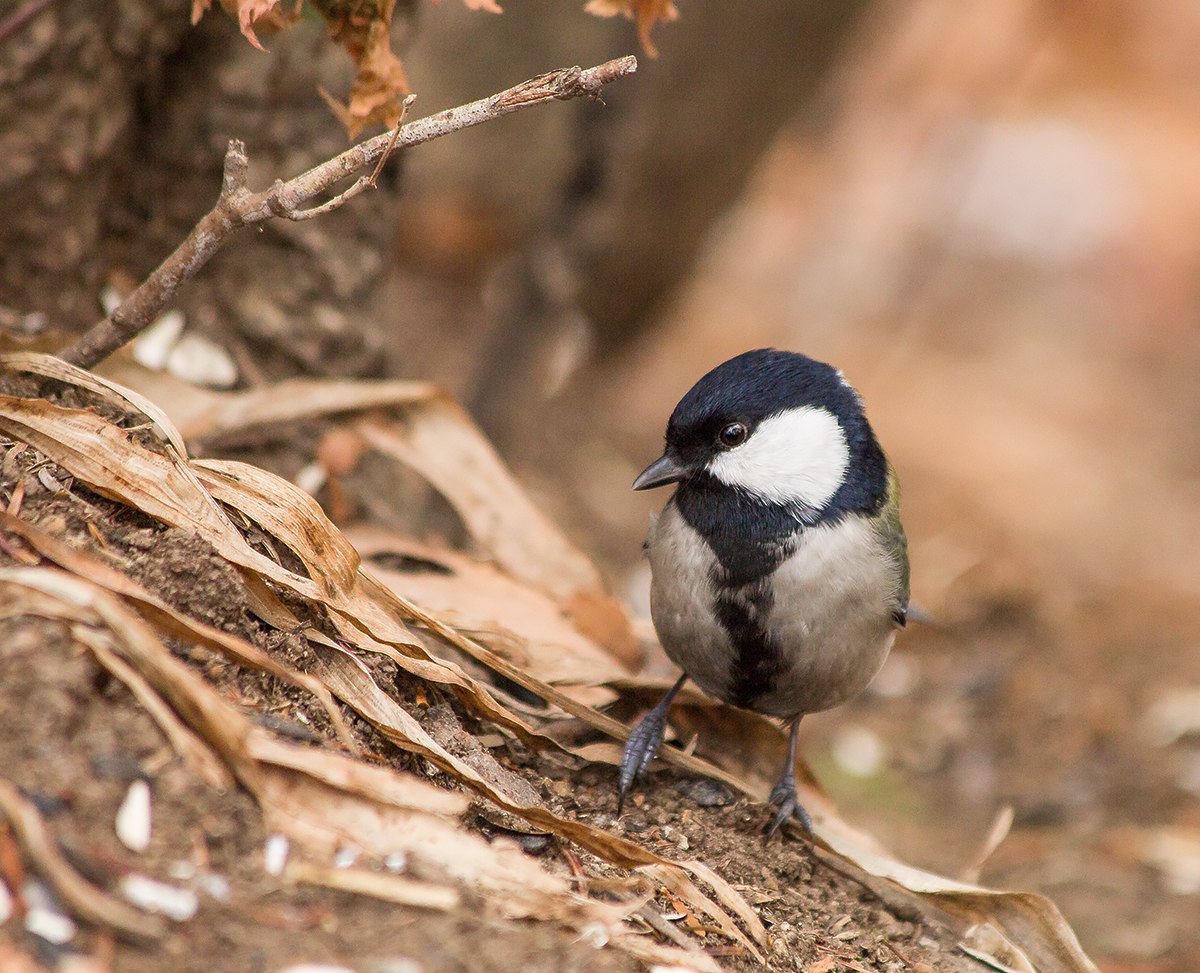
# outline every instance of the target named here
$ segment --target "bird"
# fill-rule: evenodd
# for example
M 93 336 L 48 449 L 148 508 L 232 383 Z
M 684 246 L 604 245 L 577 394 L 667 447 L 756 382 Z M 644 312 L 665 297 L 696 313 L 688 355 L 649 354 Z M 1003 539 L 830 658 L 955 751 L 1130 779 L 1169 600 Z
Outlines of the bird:
M 797 797 L 794 774 L 800 718 L 838 705 L 859 694 L 880 669 L 909 613 L 909 564 L 897 477 L 865 414 L 863 400 L 838 369 L 797 352 L 767 348 L 744 352 L 709 371 L 678 402 L 667 423 L 664 452 L 632 483 L 635 491 L 675 485 L 675 491 L 651 525 L 645 548 L 651 570 L 651 618 L 664 651 L 682 673 L 660 702 L 635 725 L 625 747 L 619 771 L 618 814 L 635 780 L 643 775 L 662 744 L 670 703 L 689 679 L 719 701 L 782 720 L 789 731 L 785 766 L 768 802 L 775 812 L 765 831 L 768 839 L 793 817 L 812 835 L 812 820 Z

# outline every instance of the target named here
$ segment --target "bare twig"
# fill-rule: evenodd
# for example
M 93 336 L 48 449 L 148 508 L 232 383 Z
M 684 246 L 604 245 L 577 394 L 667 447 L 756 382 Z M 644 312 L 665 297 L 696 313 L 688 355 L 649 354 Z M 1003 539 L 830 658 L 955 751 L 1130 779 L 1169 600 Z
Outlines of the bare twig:
M 279 180 L 269 189 L 255 194 L 246 188 L 247 157 L 244 144 L 238 140 L 230 141 L 225 160 L 222 190 L 213 209 L 200 220 L 186 238 L 122 304 L 62 352 L 61 358 L 80 367 L 91 367 L 137 335 L 152 323 L 181 285 L 197 273 L 236 230 L 277 217 L 300 221 L 332 211 L 373 185 L 377 171 L 356 181 L 351 187 L 323 204 L 303 210 L 302 205 L 347 177 L 385 157 L 393 149 L 411 147 L 537 104 L 586 96 L 597 97 L 604 85 L 635 72 L 637 63 L 631 55 L 587 69 L 572 67 L 544 74 L 498 94 L 415 121 L 362 142 L 286 182 Z

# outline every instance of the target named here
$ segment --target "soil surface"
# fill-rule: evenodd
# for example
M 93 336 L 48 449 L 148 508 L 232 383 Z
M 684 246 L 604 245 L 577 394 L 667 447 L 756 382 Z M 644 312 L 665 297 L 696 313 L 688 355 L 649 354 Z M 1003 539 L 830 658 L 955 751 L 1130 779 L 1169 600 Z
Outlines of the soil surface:
M 264 828 L 255 801 L 237 788 L 222 794 L 191 775 L 131 693 L 100 666 L 64 623 L 21 615 L 0 620 L 0 671 L 6 725 L 20 730 L 0 737 L 0 767 L 37 804 L 72 863 L 100 887 L 113 888 L 126 874 L 141 873 L 197 892 L 201 908 L 153 950 L 114 940 L 107 932 L 85 928 L 63 945 L 25 932 L 16 916 L 0 930 L 0 948 L 24 950 L 49 968 L 61 968 L 85 955 L 116 970 L 278 970 L 298 962 L 341 963 L 357 971 L 526 970 L 539 971 L 636 969 L 638 964 L 620 952 L 596 947 L 553 922 L 506 921 L 470 899 L 450 915 L 388 904 L 364 896 L 285 884 L 264 871 Z M 791 837 L 765 846 L 760 835 L 768 811 L 714 784 L 666 770 L 654 773 L 622 819 L 615 818 L 613 769 L 603 766 L 566 766 L 510 744 L 497 758 L 528 781 L 556 812 L 623 834 L 664 855 L 702 859 L 727 878 L 754 904 L 770 933 L 769 970 L 834 971 L 972 970 L 978 966 L 958 952 L 952 932 L 928 916 L 892 914 L 876 895 L 816 859 L 807 844 Z M 36 457 L 30 450 L 8 463 L 2 496 L 9 499 L 18 480 L 26 484 L 19 516 L 121 568 L 168 602 L 194 617 L 257 642 L 301 668 L 307 652 L 298 638 L 269 632 L 249 613 L 240 577 L 205 542 L 95 495 L 52 466 L 38 465 L 55 479 L 27 473 Z M 261 724 L 294 739 L 337 748 L 319 706 L 270 677 L 243 671 L 195 647 L 177 643 L 172 648 Z M 138 855 L 120 843 L 113 828 L 118 809 L 135 779 L 150 783 L 154 824 L 149 849 Z M 397 682 L 397 698 L 435 734 L 448 721 L 487 732 L 433 689 Z M 368 752 L 399 768 L 421 771 L 417 763 L 347 712 L 352 731 Z M 756 960 L 715 932 L 698 940 L 729 970 L 761 969 Z M 555 840 L 530 839 L 526 847 L 554 870 L 569 875 L 573 853 Z M 663 892 L 657 905 L 682 928 L 697 921 Z M 582 852 L 576 859 L 595 880 L 613 870 Z M 489 836 L 496 828 L 483 816 L 470 823 Z M 12 551 L 0 550 L 0 565 L 13 564 Z M 70 484 L 69 492 L 54 492 L 45 484 Z

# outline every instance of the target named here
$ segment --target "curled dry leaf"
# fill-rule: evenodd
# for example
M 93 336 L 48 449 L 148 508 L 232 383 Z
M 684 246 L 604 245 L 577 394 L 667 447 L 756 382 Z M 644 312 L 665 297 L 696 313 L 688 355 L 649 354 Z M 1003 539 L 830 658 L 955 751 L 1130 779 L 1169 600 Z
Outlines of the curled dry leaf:
M 391 49 L 391 21 L 395 0 L 373 0 L 369 3 L 348 4 L 326 0 L 316 0 L 316 5 L 324 15 L 332 37 L 344 46 L 358 66 L 347 104 L 342 105 L 326 94 L 326 99 L 334 113 L 345 126 L 351 140 L 372 124 L 380 124 L 393 129 L 404 116 L 404 98 L 412 91 L 401 61 Z M 370 16 L 363 16 L 363 7 L 371 9 Z
M 658 57 L 658 51 L 651 38 L 652 29 L 659 21 L 668 22 L 678 18 L 678 12 L 672 0 L 589 0 L 585 7 L 588 12 L 596 15 L 609 17 L 621 14 L 636 21 L 639 40 L 645 52 L 652 57 Z
M 411 600 L 463 632 L 482 633 L 477 639 L 545 681 L 554 684 L 595 686 L 628 675 L 623 665 L 581 633 L 552 598 L 512 579 L 495 566 L 443 548 L 434 548 L 377 528 L 358 527 L 347 530 L 347 537 L 369 564 L 365 571 L 393 592 Z
M 126 384 L 110 383 L 117 392 L 128 392 L 127 384 L 138 388 L 144 398 L 168 403 L 171 417 L 184 438 L 219 443 L 222 437 L 285 422 L 327 417 L 364 418 L 353 425 L 354 436 L 385 456 L 402 463 L 429 481 L 458 513 L 470 535 L 513 579 L 536 587 L 556 599 L 579 630 L 631 668 L 641 663 L 641 652 L 624 608 L 605 592 L 598 570 L 530 500 L 469 415 L 434 386 L 425 382 L 292 379 L 276 385 L 233 393 L 215 393 L 195 388 L 128 362 L 115 360 L 105 367 Z M 390 422 L 377 418 L 384 409 L 393 417 Z
M 297 0 L 291 10 L 286 10 L 281 0 L 221 0 L 221 6 L 229 15 L 238 21 L 241 32 L 252 45 L 260 50 L 264 50 L 256 35 L 256 28 L 267 34 L 276 33 L 300 19 L 302 0 Z M 211 5 L 211 0 L 193 0 L 191 15 L 192 23 L 196 24 Z

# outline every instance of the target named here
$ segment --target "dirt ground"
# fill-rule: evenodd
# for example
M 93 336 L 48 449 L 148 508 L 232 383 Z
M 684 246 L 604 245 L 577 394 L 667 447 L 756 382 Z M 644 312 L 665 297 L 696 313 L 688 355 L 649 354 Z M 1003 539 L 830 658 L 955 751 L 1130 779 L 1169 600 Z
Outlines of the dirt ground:
M 597 948 L 556 924 L 504 920 L 469 900 L 458 912 L 441 914 L 334 891 L 288 885 L 264 872 L 264 828 L 254 801 L 239 789 L 220 794 L 189 774 L 154 723 L 125 687 L 107 674 L 61 623 L 19 616 L 0 620 L 0 669 L 6 726 L 21 728 L 0 738 L 0 765 L 39 807 L 74 866 L 105 888 L 132 871 L 197 891 L 201 907 L 194 919 L 175 925 L 165 943 L 151 951 L 87 929 L 60 947 L 7 923 L 0 948 L 25 950 L 47 967 L 66 969 L 82 955 L 109 962 L 113 970 L 278 970 L 297 962 L 341 963 L 360 971 L 514 970 L 598 970 L 638 968 L 626 955 Z M 792 839 L 765 847 L 760 836 L 766 811 L 725 789 L 670 771 L 656 772 L 624 817 L 615 818 L 612 768 L 550 762 L 512 743 L 500 760 L 526 777 L 555 811 L 634 838 L 657 852 L 698 857 L 720 870 L 756 906 L 771 935 L 769 970 L 970 970 L 976 965 L 957 951 L 951 930 L 916 913 L 896 915 L 871 892 L 814 858 L 805 843 Z M 201 620 L 259 642 L 296 665 L 305 661 L 301 640 L 271 637 L 250 614 L 238 574 L 198 538 L 163 526 L 74 484 L 69 494 L 54 495 L 34 477 L 28 478 L 20 516 L 120 567 L 174 606 Z M 319 706 L 271 678 L 249 673 L 196 648 L 178 644 L 175 650 L 264 726 L 316 745 L 337 746 L 320 731 L 328 724 Z M 135 855 L 118 841 L 113 822 L 130 783 L 139 778 L 151 784 L 154 832 L 147 852 Z M 420 772 L 420 765 L 350 715 L 351 728 L 361 744 L 385 763 Z M 397 680 L 397 698 L 427 726 L 439 720 L 440 693 Z M 761 969 L 741 948 L 711 934 L 709 950 L 731 970 Z M 529 849 L 558 871 L 569 872 L 567 853 L 555 840 L 530 840 Z M 14 857 L 12 848 L 0 860 L 13 887 Z M 582 854 L 583 863 L 593 874 L 611 871 Z M 476 817 L 474 826 L 493 834 L 489 820 Z M 11 551 L 0 551 L 0 564 L 13 564 Z M 3 489 L 11 497 L 14 464 Z

